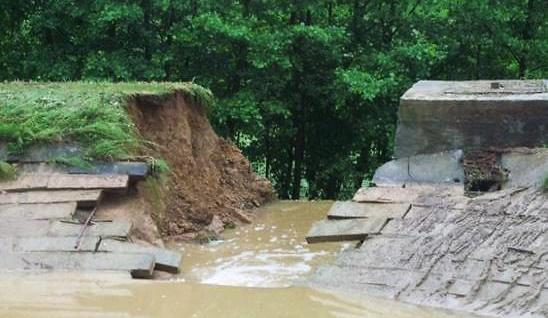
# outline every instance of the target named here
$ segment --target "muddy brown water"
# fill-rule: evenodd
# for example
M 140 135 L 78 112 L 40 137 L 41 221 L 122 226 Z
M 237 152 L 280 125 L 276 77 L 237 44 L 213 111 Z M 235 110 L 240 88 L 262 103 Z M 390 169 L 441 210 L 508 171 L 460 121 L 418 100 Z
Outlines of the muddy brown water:
M 224 240 L 204 245 L 180 244 L 170 244 L 172 248 L 181 248 L 185 256 L 182 274 L 177 278 L 165 281 L 128 281 L 123 275 L 112 273 L 93 274 L 77 273 L 25 274 L 12 274 L 0 276 L 0 317 L 152 317 L 156 318 L 181 317 L 239 317 L 318 317 L 415 318 L 438 317 L 442 318 L 471 317 L 464 314 L 414 306 L 376 298 L 353 298 L 310 289 L 305 286 L 306 277 L 312 274 L 319 264 L 332 260 L 340 249 L 352 248 L 352 244 L 338 243 L 307 245 L 303 238 L 313 221 L 324 218 L 332 202 L 278 202 L 263 208 L 253 224 L 228 231 L 224 234 Z

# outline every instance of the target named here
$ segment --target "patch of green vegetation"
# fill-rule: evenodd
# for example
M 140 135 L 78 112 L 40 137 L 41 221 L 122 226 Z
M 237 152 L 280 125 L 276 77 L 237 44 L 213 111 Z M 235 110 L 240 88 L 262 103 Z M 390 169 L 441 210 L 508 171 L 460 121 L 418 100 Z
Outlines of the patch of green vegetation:
M 165 160 L 161 159 L 152 158 L 149 162 L 149 163 L 151 167 L 152 174 L 157 175 L 161 175 L 170 172 L 170 168 L 168 164 Z
M 16 178 L 16 168 L 12 165 L 4 161 L 0 161 L 0 181 L 5 181 L 12 180 Z
M 75 167 L 83 169 L 87 169 L 92 168 L 92 166 L 89 161 L 88 161 L 81 157 L 77 156 L 71 156 L 69 157 L 58 157 L 51 160 L 50 163 L 61 165 L 68 167 Z
M 10 82 L 0 84 L 0 140 L 7 142 L 9 153 L 20 154 L 33 144 L 75 143 L 81 146 L 84 153 L 82 158 L 108 161 L 127 158 L 135 155 L 143 144 L 140 139 L 125 107 L 129 99 L 136 95 L 164 95 L 179 91 L 194 101 L 208 107 L 213 101 L 211 91 L 192 83 L 139 83 L 76 82 L 58 83 Z M 156 167 L 164 171 L 167 167 L 166 163 L 158 162 Z
M 548 175 L 546 175 L 543 180 L 542 187 L 545 192 L 548 192 Z

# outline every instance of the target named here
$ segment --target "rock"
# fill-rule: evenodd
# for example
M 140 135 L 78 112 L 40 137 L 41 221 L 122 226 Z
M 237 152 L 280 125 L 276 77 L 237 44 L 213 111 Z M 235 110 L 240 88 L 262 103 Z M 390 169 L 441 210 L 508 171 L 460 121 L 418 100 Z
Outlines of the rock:
M 231 211 L 232 215 L 241 222 L 244 223 L 248 224 L 252 223 L 252 221 L 251 217 L 246 214 L 243 210 L 239 209 L 235 209 Z
M 222 220 L 220 219 L 218 215 L 214 215 L 210 223 L 207 227 L 206 230 L 215 234 L 218 235 L 224 231 L 224 224 Z

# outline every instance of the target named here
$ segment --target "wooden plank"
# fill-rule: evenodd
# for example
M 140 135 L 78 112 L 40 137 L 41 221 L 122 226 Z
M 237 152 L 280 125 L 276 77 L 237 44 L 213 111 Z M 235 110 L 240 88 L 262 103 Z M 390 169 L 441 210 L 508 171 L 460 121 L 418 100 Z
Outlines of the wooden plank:
M 7 220 L 0 223 L 0 238 L 13 237 L 55 237 L 78 236 L 83 225 L 76 223 L 68 223 L 59 221 L 41 220 Z M 131 229 L 131 223 L 120 221 L 115 221 L 111 222 L 99 222 L 86 228 L 85 236 L 94 237 L 94 236 L 113 237 L 127 237 Z
M 356 202 L 381 203 L 411 203 L 419 197 L 423 191 L 419 188 L 408 188 L 386 187 L 373 187 L 369 188 L 362 188 L 357 191 L 352 200 Z
M 61 190 L 59 191 L 38 191 L 6 193 L 0 194 L 0 205 L 11 204 L 28 204 L 49 203 L 72 202 L 76 201 L 79 207 L 88 207 L 95 206 L 102 196 L 102 190 Z
M 155 270 L 163 271 L 171 273 L 178 273 L 182 260 L 182 255 L 176 252 L 152 246 L 143 246 L 123 241 L 93 236 L 94 237 L 87 236 L 81 242 L 78 252 L 103 252 L 126 253 L 151 254 L 155 256 Z M 10 238 L 0 239 L 0 252 L 66 252 L 75 251 L 76 236 L 70 237 L 30 237 Z
M 354 219 L 332 220 L 322 220 L 314 223 L 311 229 L 306 236 L 306 241 L 309 243 L 314 243 L 334 241 L 363 240 L 369 235 L 374 234 L 378 234 L 389 219 L 380 217 L 378 218 L 366 218 Z
M 328 218 L 333 219 L 378 217 L 393 218 L 403 218 L 409 210 L 411 206 L 409 203 L 360 203 L 349 201 L 336 201 L 332 206 L 328 214 Z
M 76 209 L 77 205 L 76 202 L 66 202 L 64 203 L 38 204 L 22 204 L 0 205 L 0 218 L 5 221 L 7 219 L 35 220 L 54 219 L 71 218 Z
M 127 188 L 129 177 L 126 175 L 85 175 L 79 174 L 59 174 L 50 176 L 47 185 L 47 189 L 100 189 L 119 190 Z
M 129 271 L 134 278 L 151 278 L 155 263 L 154 256 L 150 254 L 142 254 L 130 253 L 132 254 L 112 253 L 70 252 L 33 252 L 31 253 L 4 253 L 0 259 L 0 269 L 14 271 L 20 270 L 25 271 L 75 270 L 82 271 L 90 270 L 123 271 Z

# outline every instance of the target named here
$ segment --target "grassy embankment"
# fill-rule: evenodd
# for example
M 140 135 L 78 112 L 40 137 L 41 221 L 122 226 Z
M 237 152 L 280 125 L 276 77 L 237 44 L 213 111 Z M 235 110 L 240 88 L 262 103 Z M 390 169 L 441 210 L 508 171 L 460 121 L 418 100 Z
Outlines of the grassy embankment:
M 54 162 L 71 165 L 83 165 L 92 160 L 108 161 L 129 159 L 138 154 L 142 148 L 147 146 L 146 142 L 139 136 L 125 108 L 128 98 L 140 94 L 162 95 L 181 91 L 198 102 L 207 105 L 212 102 L 212 96 L 209 90 L 192 83 L 113 83 L 97 82 L 37 83 L 12 82 L 8 83 L 0 83 L 0 142 L 6 143 L 8 152 L 15 155 L 24 153 L 32 145 L 42 144 L 70 143 L 79 145 L 83 151 L 81 155 L 68 158 L 55 158 Z M 14 177 L 14 168 L 5 162 L 0 162 L 0 179 L 9 179 Z M 164 169 L 168 167 L 158 158 L 152 159 L 157 168 Z

